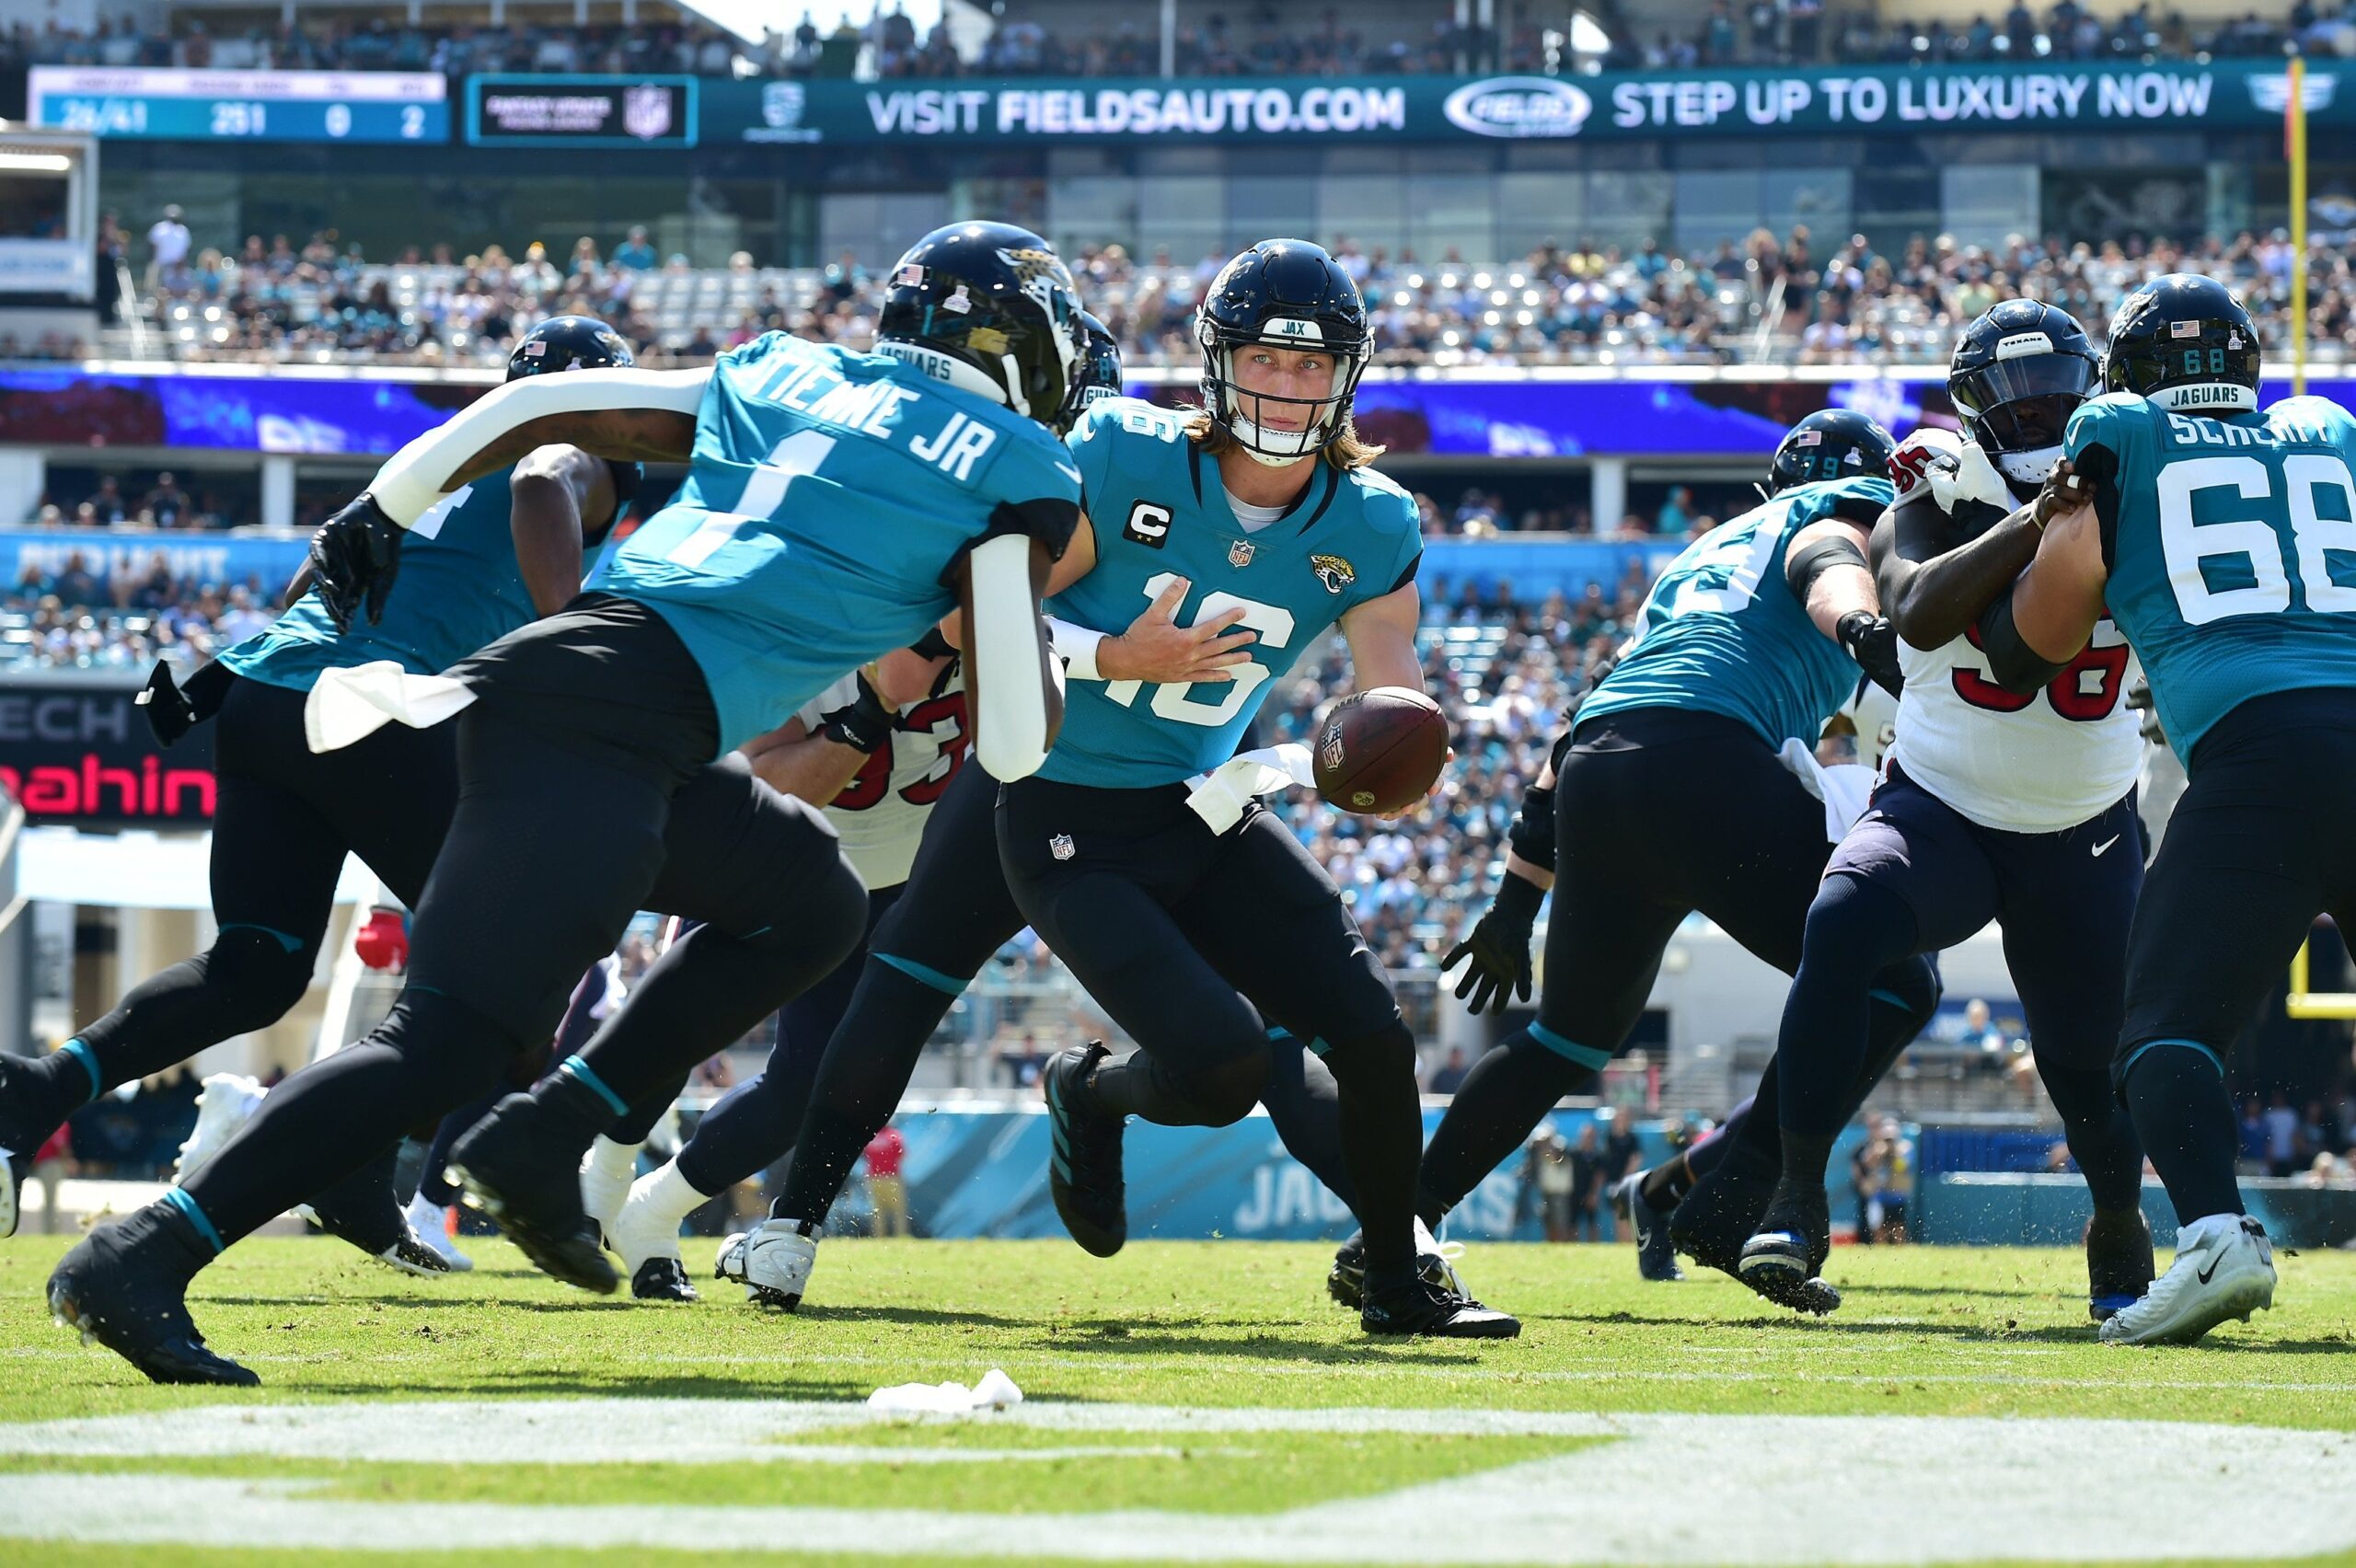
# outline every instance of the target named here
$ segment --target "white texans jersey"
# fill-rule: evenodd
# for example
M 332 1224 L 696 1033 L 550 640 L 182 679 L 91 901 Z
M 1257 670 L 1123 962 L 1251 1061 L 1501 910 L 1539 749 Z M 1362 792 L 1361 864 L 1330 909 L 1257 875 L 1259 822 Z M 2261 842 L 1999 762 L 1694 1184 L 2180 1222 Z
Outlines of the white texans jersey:
M 2128 794 L 2140 775 L 2145 752 L 2137 717 L 2121 700 L 2134 674 L 2134 658 L 2118 627 L 2107 617 L 2097 623 L 2087 649 L 2049 686 L 2028 698 L 2009 693 L 1989 679 L 1984 655 L 1971 643 L 1977 630 L 1928 651 L 1899 642 L 1904 685 L 1888 758 L 1910 778 L 1975 824 L 2005 832 L 2061 832 L 2096 817 Z M 1923 428 L 1901 443 L 1889 466 L 1899 508 L 1939 505 L 1932 476 L 1954 471 L 1964 444 L 1953 432 Z
M 1846 721 L 1849 732 L 1854 736 L 1854 760 L 1859 765 L 1878 771 L 1894 738 L 1900 699 L 1870 681 L 1864 681 L 1861 691 L 1841 709 L 1833 722 Z
M 889 744 L 877 750 L 824 811 L 838 834 L 844 854 L 872 892 L 907 882 L 930 812 L 965 759 L 970 739 L 961 663 L 953 663 L 928 697 L 900 712 Z M 847 675 L 821 693 L 798 714 L 806 726 L 814 729 L 822 715 L 849 705 L 856 698 L 856 675 Z

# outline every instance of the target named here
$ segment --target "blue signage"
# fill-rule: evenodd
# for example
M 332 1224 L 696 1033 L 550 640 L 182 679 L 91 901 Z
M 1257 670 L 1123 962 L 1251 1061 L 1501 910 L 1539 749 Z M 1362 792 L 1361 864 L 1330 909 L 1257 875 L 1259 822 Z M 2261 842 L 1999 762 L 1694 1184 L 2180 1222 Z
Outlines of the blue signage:
M 111 139 L 446 144 L 451 135 L 446 80 L 436 73 L 221 72 L 182 70 L 34 67 L 28 83 L 29 117 L 33 124 Z

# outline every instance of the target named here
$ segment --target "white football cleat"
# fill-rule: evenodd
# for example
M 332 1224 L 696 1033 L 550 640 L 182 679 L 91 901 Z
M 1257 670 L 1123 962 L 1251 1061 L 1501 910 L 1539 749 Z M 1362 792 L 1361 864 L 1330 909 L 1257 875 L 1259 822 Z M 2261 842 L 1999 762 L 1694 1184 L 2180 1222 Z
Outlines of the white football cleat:
M 2277 1279 L 2270 1243 L 2261 1224 L 2248 1216 L 2227 1214 L 2207 1216 L 2180 1229 L 2174 1262 L 2144 1297 L 2102 1322 L 2099 1332 L 2102 1343 L 2118 1344 L 2194 1343 L 2219 1324 L 2235 1318 L 2246 1321 L 2254 1311 L 2271 1309 Z
M 622 1208 L 606 1231 L 606 1243 L 622 1257 L 622 1273 L 633 1276 L 657 1257 L 678 1262 L 678 1223 L 683 1219 L 673 1192 L 694 1200 L 687 1208 L 691 1213 L 707 1200 L 678 1174 L 678 1166 L 667 1163 L 635 1181 L 622 1198 Z
M 434 1205 L 422 1194 L 412 1199 L 407 1212 L 407 1218 L 418 1242 L 442 1258 L 449 1272 L 468 1272 L 474 1266 L 470 1258 L 456 1247 L 447 1229 L 448 1217 L 446 1209 Z
M 722 1248 L 722 1276 L 741 1278 L 746 1288 L 749 1300 L 793 1312 L 803 1299 L 814 1263 L 815 1239 L 803 1222 L 771 1218 L 741 1238 L 731 1238 L 741 1262 L 741 1274 L 728 1273 L 729 1249 Z
M 205 1077 L 196 1103 L 197 1120 L 189 1138 L 181 1145 L 173 1177 L 174 1185 L 183 1184 L 249 1121 L 269 1091 L 256 1078 L 246 1075 L 222 1073 Z
M 600 1135 L 583 1157 L 581 1170 L 582 1208 L 597 1228 L 604 1244 L 610 1247 L 621 1208 L 637 1176 L 637 1161 L 641 1145 L 620 1145 Z
M 742 1286 L 745 1284 L 745 1257 L 749 1237 L 746 1232 L 731 1232 L 722 1240 L 715 1259 L 714 1279 L 733 1281 Z M 750 1301 L 757 1298 L 748 1285 L 745 1289 L 745 1298 Z

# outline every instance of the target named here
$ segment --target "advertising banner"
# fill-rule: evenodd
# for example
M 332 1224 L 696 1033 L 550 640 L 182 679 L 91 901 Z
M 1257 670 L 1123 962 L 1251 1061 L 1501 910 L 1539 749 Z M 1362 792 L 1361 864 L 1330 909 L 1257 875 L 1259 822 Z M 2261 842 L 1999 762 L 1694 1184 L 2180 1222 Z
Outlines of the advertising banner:
M 211 725 L 200 725 L 167 752 L 157 744 L 143 712 L 136 705 L 137 680 L 116 683 L 30 672 L 0 675 L 0 787 L 21 801 L 32 824 L 90 827 L 202 828 L 211 823 L 216 803 Z
M 702 84 L 700 140 L 711 144 L 1008 144 L 1308 141 L 1449 143 L 1479 141 L 1680 139 L 1785 133 L 1852 135 L 2151 128 L 2222 130 L 2279 127 L 2289 93 L 2287 72 L 2276 62 L 2059 63 L 1692 71 L 1570 76 L 1368 77 L 1301 81 L 1041 79 L 950 82 L 709 81 Z M 2322 128 L 2356 123 L 2356 94 L 2340 91 L 2340 70 L 2311 69 L 2305 87 L 2312 121 Z M 500 78 L 485 91 L 512 92 L 518 78 Z

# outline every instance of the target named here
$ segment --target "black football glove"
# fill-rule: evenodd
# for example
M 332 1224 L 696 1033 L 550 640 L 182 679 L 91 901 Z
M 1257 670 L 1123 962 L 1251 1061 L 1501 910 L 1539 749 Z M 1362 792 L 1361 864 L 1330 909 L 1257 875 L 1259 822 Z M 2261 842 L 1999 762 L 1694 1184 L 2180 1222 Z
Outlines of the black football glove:
M 1898 654 L 1898 637 L 1892 623 L 1884 617 L 1859 610 L 1843 615 L 1837 624 L 1837 641 L 1873 682 L 1893 696 L 1900 696 L 1904 683 Z
M 314 533 L 307 556 L 312 584 L 339 632 L 350 631 L 355 611 L 364 605 L 370 625 L 378 622 L 397 576 L 404 530 L 387 514 L 373 497 L 364 492 L 326 522 Z
M 856 673 L 856 695 L 853 702 L 821 715 L 818 732 L 825 738 L 871 755 L 890 741 L 896 721 L 896 713 L 883 701 L 864 668 Z
M 1466 961 L 1454 991 L 1475 1015 L 1486 1010 L 1504 1010 L 1511 993 L 1526 1003 L 1530 997 L 1532 971 L 1530 947 L 1535 917 L 1545 894 L 1535 882 L 1510 871 L 1506 874 L 1489 911 L 1477 923 L 1472 932 L 1443 959 L 1443 972 Z

